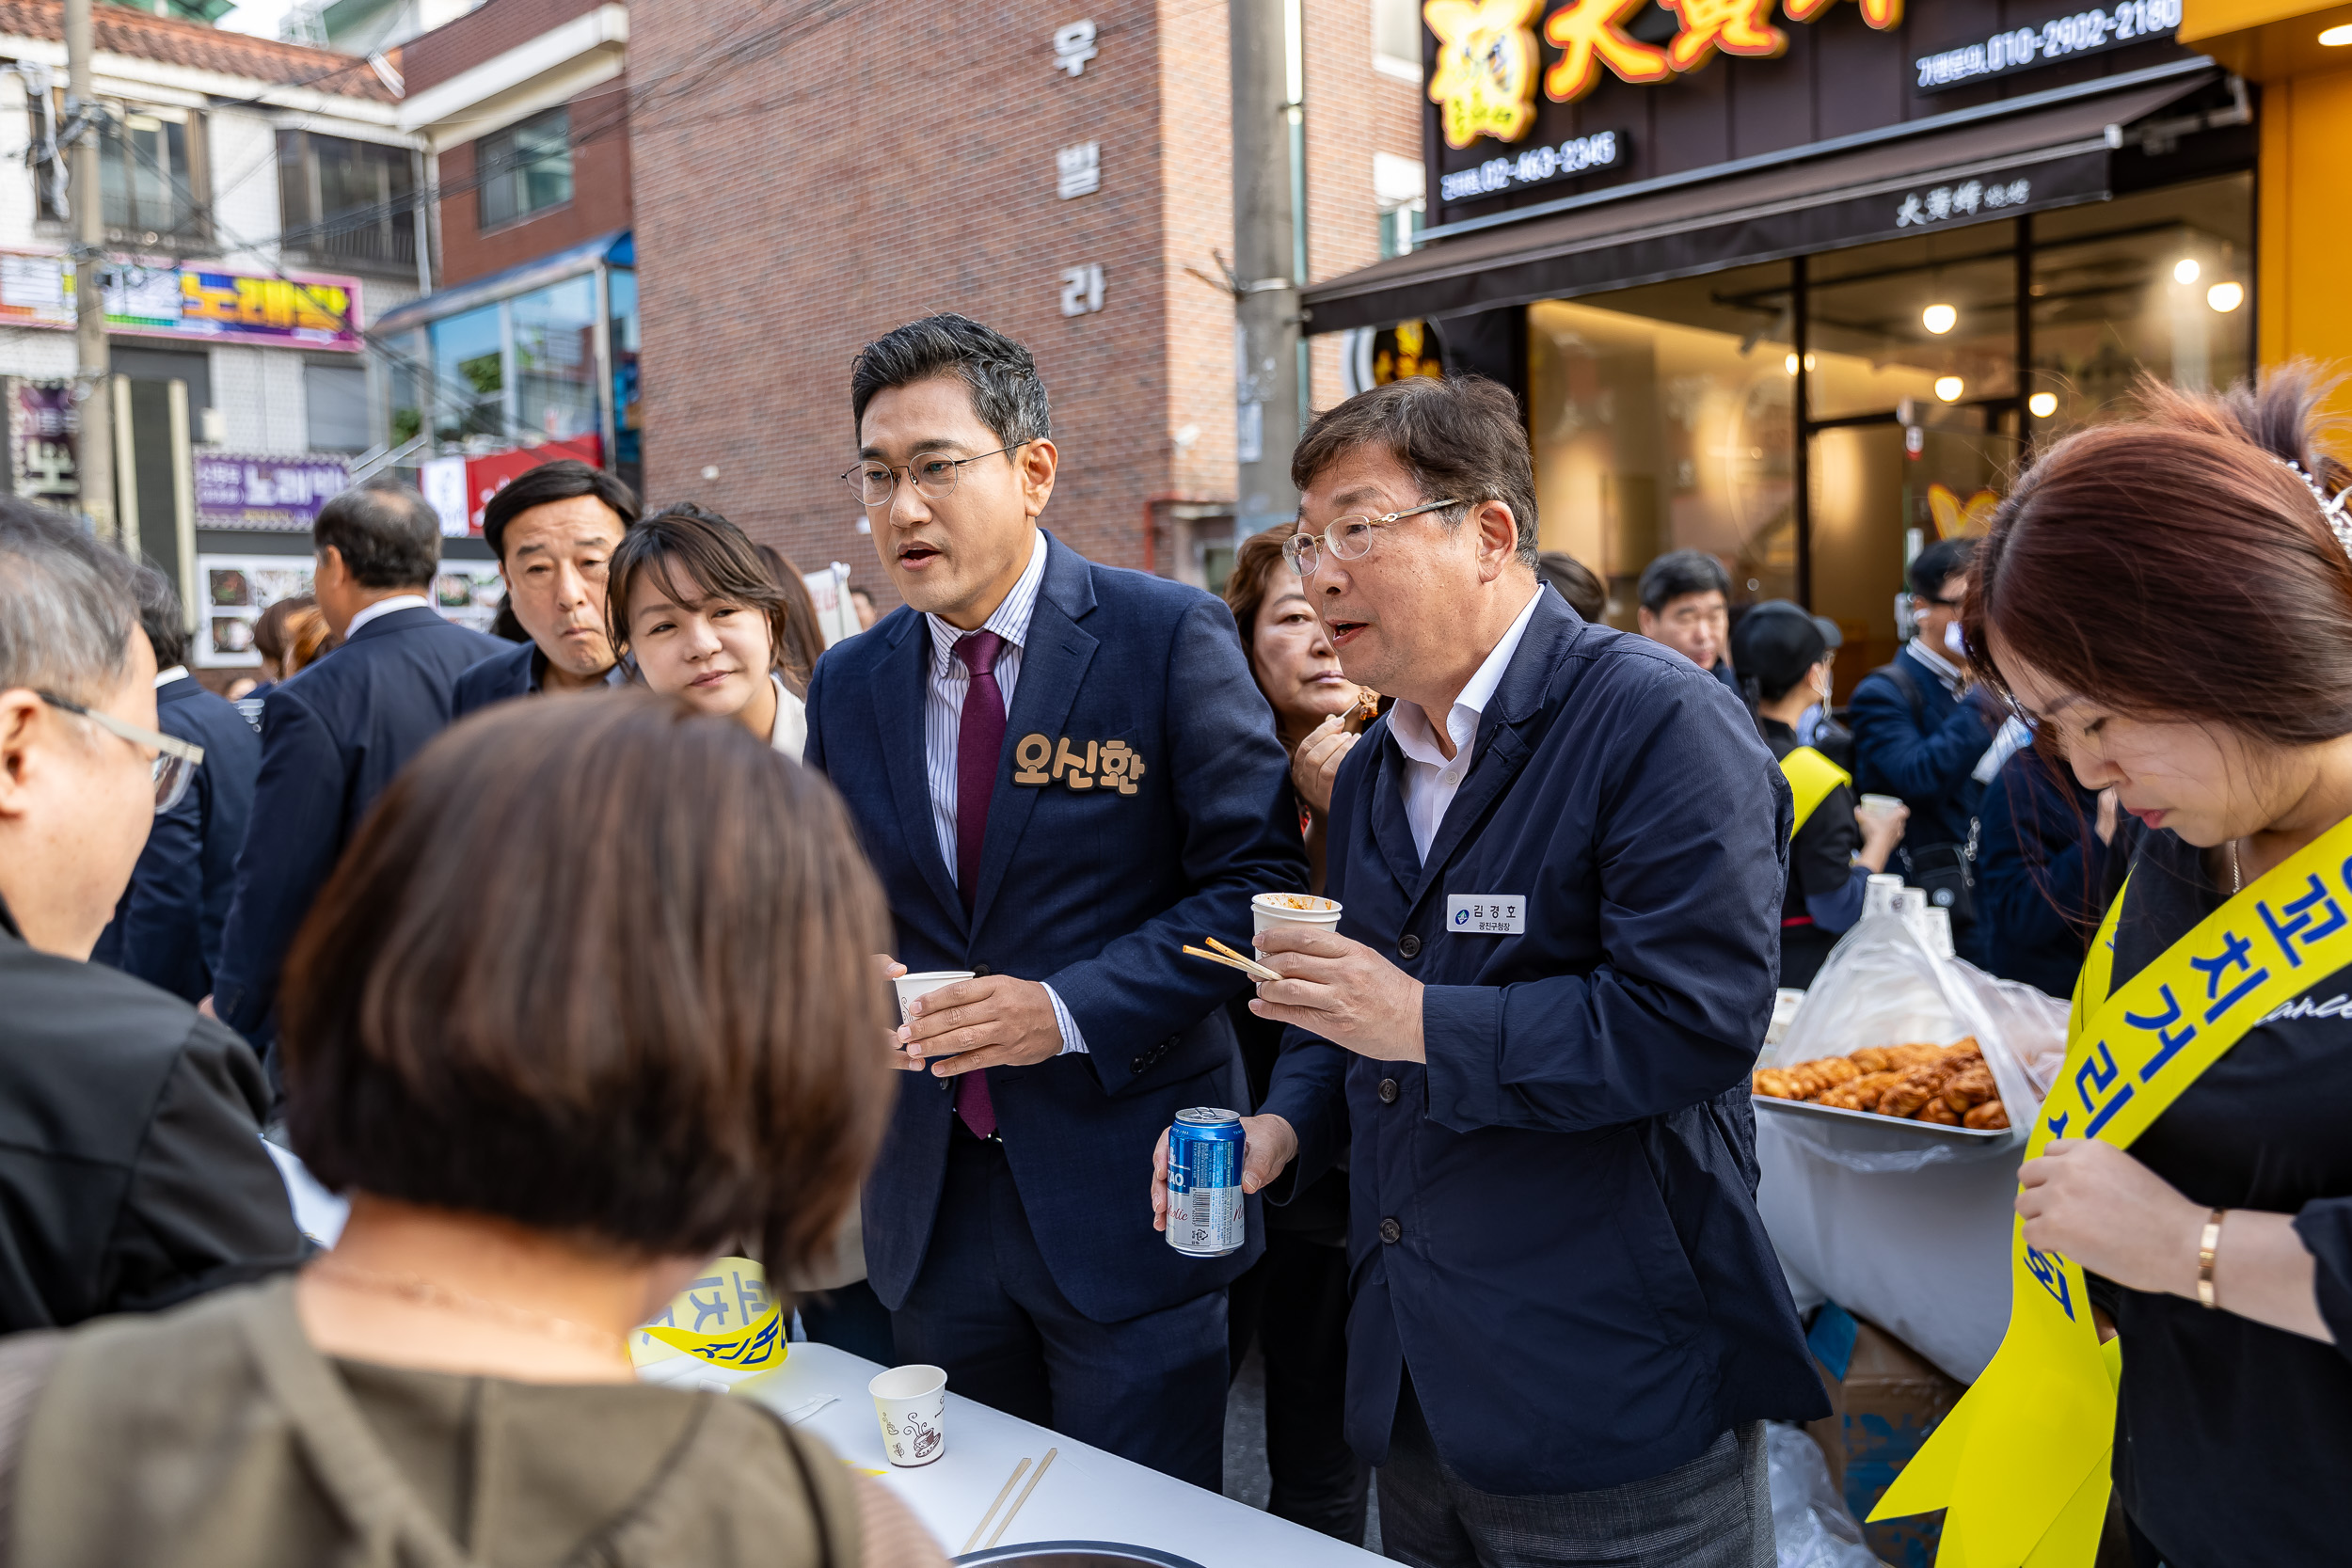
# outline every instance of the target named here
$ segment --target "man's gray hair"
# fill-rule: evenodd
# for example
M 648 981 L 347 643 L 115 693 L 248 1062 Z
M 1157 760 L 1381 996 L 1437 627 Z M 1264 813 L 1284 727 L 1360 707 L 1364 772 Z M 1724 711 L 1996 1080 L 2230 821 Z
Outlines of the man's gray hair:
M 131 631 L 139 622 L 132 562 L 100 543 L 70 516 L 16 498 L 0 497 L 0 689 L 28 688 L 93 705 L 112 695 L 128 676 Z

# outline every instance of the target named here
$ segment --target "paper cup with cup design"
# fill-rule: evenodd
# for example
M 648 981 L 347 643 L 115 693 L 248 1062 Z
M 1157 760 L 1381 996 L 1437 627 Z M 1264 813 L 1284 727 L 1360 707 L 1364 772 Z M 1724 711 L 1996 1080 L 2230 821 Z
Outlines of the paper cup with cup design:
M 909 1005 L 917 998 L 954 983 L 977 978 L 976 971 L 946 971 L 907 974 L 894 978 L 902 1024 L 909 1022 Z M 958 1053 L 950 1052 L 926 1051 L 926 1059 Z
M 944 1420 L 946 1372 L 937 1366 L 916 1364 L 895 1368 L 878 1374 L 868 1384 L 882 1435 L 885 1454 L 895 1467 L 919 1467 L 936 1461 L 945 1450 Z
M 1263 893 L 1254 896 L 1251 903 L 1253 935 L 1279 925 L 1324 930 L 1335 930 L 1343 912 L 1340 901 L 1311 895 L 1293 893 Z

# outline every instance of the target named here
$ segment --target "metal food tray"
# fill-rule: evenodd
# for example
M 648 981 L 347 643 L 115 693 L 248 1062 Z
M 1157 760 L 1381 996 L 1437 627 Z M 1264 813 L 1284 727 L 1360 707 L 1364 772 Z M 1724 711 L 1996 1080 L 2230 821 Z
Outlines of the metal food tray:
M 1879 1127 L 1894 1127 L 1936 1136 L 1981 1142 L 2010 1138 L 2016 1131 L 2014 1126 L 1997 1129 L 1970 1129 L 1883 1115 L 1879 1113 L 1838 1107 L 1751 1093 L 1754 1105 L 1838 1120 L 1858 1122 Z

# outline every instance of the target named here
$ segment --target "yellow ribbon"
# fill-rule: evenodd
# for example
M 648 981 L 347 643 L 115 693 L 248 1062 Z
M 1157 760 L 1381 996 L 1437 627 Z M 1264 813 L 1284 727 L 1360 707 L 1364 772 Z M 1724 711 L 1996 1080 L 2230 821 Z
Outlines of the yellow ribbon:
M 1790 785 L 1794 799 L 1794 817 L 1791 830 L 1792 838 L 1826 797 L 1838 785 L 1851 784 L 1851 776 L 1813 747 L 1798 747 L 1781 759 L 1780 766 Z
M 762 1265 L 747 1258 L 721 1258 L 674 1299 L 664 1313 L 642 1325 L 631 1338 L 632 1357 L 640 1367 L 680 1352 L 712 1364 L 737 1370 L 767 1369 L 781 1365 L 788 1353 L 784 1313 L 770 1289 Z
M 2352 818 L 2347 818 L 2233 896 L 2111 995 L 2114 933 L 2130 884 L 2118 895 L 2090 948 L 2074 997 L 2068 1054 L 2025 1151 L 2031 1160 L 2055 1137 L 2092 1138 L 2127 1148 L 2185 1089 L 2269 1013 L 2352 959 Z M 2093 1561 L 2107 1505 L 2121 1341 L 2098 1342 L 2081 1266 L 2061 1255 L 2026 1245 L 2021 1217 L 2012 1224 L 2012 1313 L 1995 1358 L 1873 1509 L 1873 1521 L 1947 1508 L 1938 1568 L 2086 1568 Z

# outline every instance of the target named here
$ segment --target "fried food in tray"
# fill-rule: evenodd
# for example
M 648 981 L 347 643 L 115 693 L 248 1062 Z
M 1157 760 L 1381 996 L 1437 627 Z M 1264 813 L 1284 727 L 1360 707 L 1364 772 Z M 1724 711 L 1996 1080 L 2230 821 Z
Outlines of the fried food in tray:
M 1912 1043 L 1860 1048 L 1850 1056 L 1819 1058 L 1784 1068 L 1757 1069 L 1752 1077 L 1755 1095 L 1944 1126 L 1993 1132 L 2010 1125 L 1990 1069 L 1974 1037 L 1949 1046 Z

